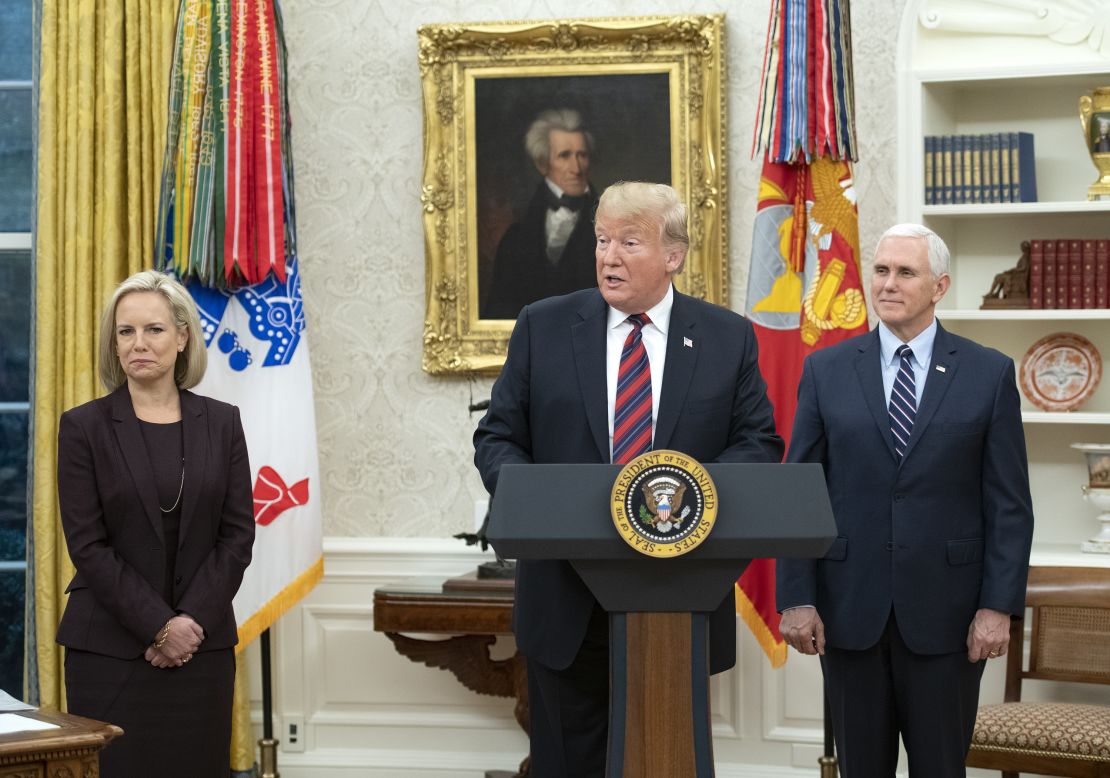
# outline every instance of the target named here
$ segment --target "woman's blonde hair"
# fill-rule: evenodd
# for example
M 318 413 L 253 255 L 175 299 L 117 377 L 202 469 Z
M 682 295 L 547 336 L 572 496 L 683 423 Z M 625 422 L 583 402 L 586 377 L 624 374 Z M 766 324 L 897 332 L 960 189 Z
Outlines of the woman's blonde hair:
M 126 295 L 137 292 L 155 292 L 161 294 L 168 303 L 177 330 L 187 332 L 187 342 L 184 350 L 177 355 L 174 371 L 175 383 L 179 389 L 189 389 L 197 385 L 204 376 L 207 365 L 207 353 L 195 302 L 181 283 L 171 276 L 151 269 L 133 274 L 119 285 L 102 313 L 99 344 L 99 374 L 102 382 L 109 391 L 113 391 L 127 381 L 117 354 L 115 315 L 120 300 Z

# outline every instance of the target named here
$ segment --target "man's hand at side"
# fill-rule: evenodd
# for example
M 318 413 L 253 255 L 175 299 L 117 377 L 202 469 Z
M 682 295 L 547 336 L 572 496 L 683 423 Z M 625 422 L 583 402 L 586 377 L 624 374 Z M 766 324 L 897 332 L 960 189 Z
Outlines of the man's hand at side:
M 977 611 L 969 628 L 967 642 L 969 661 L 973 663 L 986 659 L 995 658 L 1005 655 L 1009 643 L 1011 618 L 1009 614 L 986 608 L 982 608 Z
M 825 644 L 824 625 L 814 606 L 802 606 L 788 609 L 781 614 L 780 631 L 788 644 L 801 653 L 812 655 L 816 654 L 825 655 Z

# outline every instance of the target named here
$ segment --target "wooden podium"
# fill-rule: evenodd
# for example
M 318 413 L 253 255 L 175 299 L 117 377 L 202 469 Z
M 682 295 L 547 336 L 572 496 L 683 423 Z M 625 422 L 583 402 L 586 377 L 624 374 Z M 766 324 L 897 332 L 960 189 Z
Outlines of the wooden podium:
M 99 753 L 103 747 L 122 734 L 123 730 L 117 726 L 65 713 L 34 710 L 18 712 L 21 716 L 58 725 L 54 729 L 16 732 L 0 735 L 0 778 L 51 778 L 67 776 L 82 778 L 99 776 Z
M 544 465 L 512 464 L 501 467 L 487 537 L 502 557 L 520 560 L 568 560 L 610 616 L 610 676 L 609 737 L 606 778 L 712 778 L 714 774 L 710 720 L 708 626 L 710 613 L 720 604 L 752 558 L 769 557 L 817 558 L 824 555 L 837 533 L 820 464 L 705 464 L 719 496 L 716 524 L 704 542 L 682 557 L 660 558 L 641 555 L 620 537 L 610 515 L 610 495 L 621 465 Z

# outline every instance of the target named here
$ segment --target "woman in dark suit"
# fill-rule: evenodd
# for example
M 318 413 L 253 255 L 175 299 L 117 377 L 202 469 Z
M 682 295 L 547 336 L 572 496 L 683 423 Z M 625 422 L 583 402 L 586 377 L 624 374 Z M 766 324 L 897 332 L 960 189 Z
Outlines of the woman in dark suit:
M 206 366 L 206 350 L 195 305 L 181 283 L 162 273 L 144 270 L 120 284 L 100 320 L 99 373 L 110 394 L 63 413 L 59 429 L 58 474 L 62 526 L 76 574 L 67 588 L 69 598 L 56 638 L 66 648 L 65 675 L 69 711 L 120 725 L 126 734 L 102 752 L 102 778 L 131 778 L 148 775 L 212 778 L 228 775 L 236 631 L 232 602 L 250 560 L 254 534 L 251 474 L 238 408 L 188 391 L 202 379 Z

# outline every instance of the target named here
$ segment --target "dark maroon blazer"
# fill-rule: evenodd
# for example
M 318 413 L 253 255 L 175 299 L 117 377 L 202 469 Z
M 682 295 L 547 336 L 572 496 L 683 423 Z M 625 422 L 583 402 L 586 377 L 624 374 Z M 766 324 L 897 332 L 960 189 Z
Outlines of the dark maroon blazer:
M 180 393 L 185 463 L 180 530 L 173 595 L 176 609 L 162 598 L 166 557 L 154 476 L 126 383 L 112 393 L 65 412 L 60 421 L 58 452 L 58 484 L 63 531 L 76 574 L 66 590 L 70 597 L 57 632 L 57 642 L 67 647 L 128 659 L 141 656 L 167 621 L 177 613 L 190 614 L 207 632 L 200 651 L 227 648 L 237 644 L 237 627 L 231 603 L 251 558 L 254 530 L 251 472 L 238 408 L 185 390 Z

